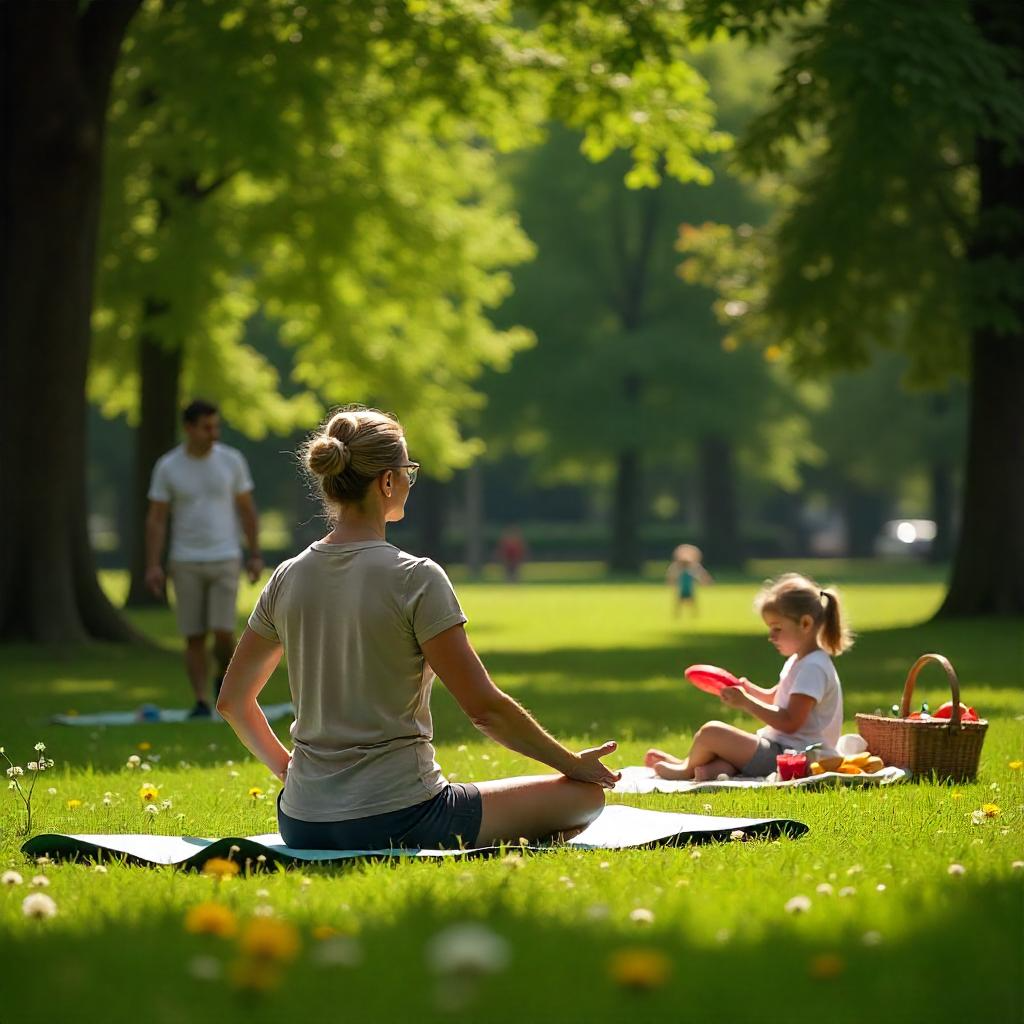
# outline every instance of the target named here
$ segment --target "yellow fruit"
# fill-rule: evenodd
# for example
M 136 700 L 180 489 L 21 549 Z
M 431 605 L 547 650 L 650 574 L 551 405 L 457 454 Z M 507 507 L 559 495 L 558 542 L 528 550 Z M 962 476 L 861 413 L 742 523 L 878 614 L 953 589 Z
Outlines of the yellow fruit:
M 845 758 L 846 763 L 859 766 L 863 766 L 873 755 L 868 751 L 865 751 Z
M 848 761 L 845 761 L 836 769 L 838 773 L 852 775 L 863 774 L 861 767 Z
M 818 775 L 822 774 L 827 770 L 818 762 L 812 762 L 809 766 L 810 775 Z
M 864 772 L 872 774 L 879 771 L 884 767 L 884 763 L 880 757 L 872 756 L 862 765 Z
M 824 771 L 836 771 L 845 759 L 839 755 L 827 757 L 821 757 L 818 762 Z

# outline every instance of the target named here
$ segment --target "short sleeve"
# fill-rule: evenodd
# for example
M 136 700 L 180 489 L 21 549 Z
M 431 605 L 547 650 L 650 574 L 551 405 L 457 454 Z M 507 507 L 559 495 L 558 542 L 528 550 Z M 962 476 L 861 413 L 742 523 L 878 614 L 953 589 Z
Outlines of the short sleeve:
M 254 484 L 247 461 L 241 453 L 236 451 L 234 460 L 235 464 L 233 484 L 233 493 L 237 495 L 249 492 L 254 489 Z
M 421 645 L 447 629 L 467 621 L 450 581 L 442 568 L 431 560 L 425 559 L 416 566 L 411 575 L 407 593 L 406 613 L 417 642 Z
M 156 463 L 153 470 L 149 490 L 147 496 L 149 500 L 169 503 L 172 499 L 165 458 L 161 458 Z
M 797 666 L 794 680 L 790 691 L 790 695 L 799 694 L 807 695 L 819 702 L 825 694 L 829 683 L 827 670 L 821 665 L 810 661 Z
M 282 563 L 277 568 L 263 589 L 248 620 L 248 627 L 262 637 L 272 642 L 281 643 L 279 632 L 275 623 L 275 612 L 280 583 L 286 563 Z

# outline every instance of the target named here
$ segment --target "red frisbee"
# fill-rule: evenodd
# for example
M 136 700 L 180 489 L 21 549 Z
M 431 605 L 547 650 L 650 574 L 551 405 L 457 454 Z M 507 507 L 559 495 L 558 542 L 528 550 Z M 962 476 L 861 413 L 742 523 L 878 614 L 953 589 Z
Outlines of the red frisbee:
M 724 687 L 739 685 L 739 680 L 730 672 L 717 666 L 702 664 L 697 664 L 686 668 L 684 674 L 689 681 L 698 688 L 706 692 L 717 696 Z

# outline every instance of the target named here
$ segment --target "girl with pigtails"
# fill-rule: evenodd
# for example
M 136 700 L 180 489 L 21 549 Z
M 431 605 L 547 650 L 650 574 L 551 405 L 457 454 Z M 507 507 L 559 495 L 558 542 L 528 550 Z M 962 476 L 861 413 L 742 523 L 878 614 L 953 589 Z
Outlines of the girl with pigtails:
M 719 696 L 724 704 L 747 712 L 765 724 L 755 734 L 720 721 L 709 721 L 699 728 L 687 756 L 681 759 L 658 749 L 648 750 L 644 763 L 663 778 L 705 781 L 732 775 L 763 777 L 775 771 L 777 755 L 791 748 L 798 751 L 818 743 L 822 748 L 815 756 L 834 756 L 843 723 L 843 702 L 841 684 L 832 659 L 851 647 L 853 638 L 845 622 L 838 593 L 794 572 L 766 582 L 754 602 L 767 628 L 769 641 L 786 660 L 776 685 L 765 689 L 741 677 L 738 686 L 723 686 Z

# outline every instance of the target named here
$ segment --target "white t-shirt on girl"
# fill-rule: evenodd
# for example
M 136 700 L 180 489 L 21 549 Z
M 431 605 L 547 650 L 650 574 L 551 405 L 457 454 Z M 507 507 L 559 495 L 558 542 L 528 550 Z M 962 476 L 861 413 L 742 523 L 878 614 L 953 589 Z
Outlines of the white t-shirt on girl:
M 800 730 L 794 733 L 785 733 L 770 726 L 761 727 L 757 734 L 788 748 L 800 750 L 814 743 L 823 743 L 822 756 L 833 756 L 841 733 L 843 721 L 843 699 L 840 681 L 832 660 L 824 651 L 819 649 L 803 657 L 791 656 L 782 668 L 774 703 L 781 708 L 787 708 L 792 694 L 803 694 L 814 698 L 816 702 Z

